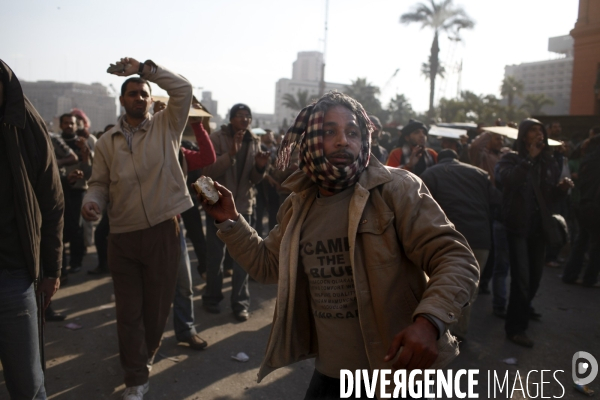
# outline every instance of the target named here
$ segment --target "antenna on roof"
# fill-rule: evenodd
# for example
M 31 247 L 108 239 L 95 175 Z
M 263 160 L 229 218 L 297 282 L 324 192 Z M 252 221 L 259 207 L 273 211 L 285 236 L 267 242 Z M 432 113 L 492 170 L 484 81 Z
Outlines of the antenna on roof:
M 325 89 L 325 65 L 327 46 L 328 21 L 328 10 L 329 0 L 325 0 L 325 17 L 324 40 L 323 38 L 324 43 L 323 58 L 321 73 L 321 79 L 319 85 L 319 97 L 323 96 Z

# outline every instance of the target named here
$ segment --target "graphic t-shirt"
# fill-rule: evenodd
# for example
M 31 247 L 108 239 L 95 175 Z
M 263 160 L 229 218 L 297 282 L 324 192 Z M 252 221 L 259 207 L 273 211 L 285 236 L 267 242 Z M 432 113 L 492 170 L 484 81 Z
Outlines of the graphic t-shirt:
M 353 189 L 352 187 L 332 196 L 317 198 L 308 213 L 302 227 L 300 243 L 300 258 L 301 264 L 308 278 L 312 312 L 315 320 L 318 344 L 318 353 L 316 361 L 316 369 L 322 374 L 339 379 L 339 369 L 368 369 L 369 365 L 358 316 L 358 310 L 348 243 L 348 211 Z

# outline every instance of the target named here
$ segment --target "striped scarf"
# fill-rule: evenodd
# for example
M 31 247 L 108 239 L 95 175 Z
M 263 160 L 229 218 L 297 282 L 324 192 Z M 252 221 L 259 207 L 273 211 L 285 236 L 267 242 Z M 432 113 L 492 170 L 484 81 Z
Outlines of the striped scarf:
M 364 170 L 368 165 L 370 157 L 371 134 L 373 127 L 364 110 L 359 103 L 359 110 L 361 115 L 357 115 L 361 126 L 362 147 L 358 157 L 352 164 L 342 168 L 332 165 L 324 155 L 324 133 L 323 129 L 324 111 L 315 110 L 316 103 L 300 111 L 293 124 L 288 130 L 282 141 L 278 154 L 276 165 L 280 170 L 285 170 L 290 164 L 290 157 L 295 147 L 300 144 L 300 159 L 299 168 L 306 173 L 315 184 L 328 191 L 335 193 L 339 192 L 355 184 Z M 365 130 L 362 125 L 366 126 Z

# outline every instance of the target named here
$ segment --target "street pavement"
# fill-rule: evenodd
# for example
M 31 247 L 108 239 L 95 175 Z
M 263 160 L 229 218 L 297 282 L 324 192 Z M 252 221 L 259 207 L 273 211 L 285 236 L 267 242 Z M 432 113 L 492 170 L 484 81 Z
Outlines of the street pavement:
M 195 254 L 189 245 L 195 296 L 195 316 L 197 329 L 210 345 L 203 351 L 192 350 L 186 345 L 177 343 L 174 336 L 172 314 L 169 318 L 162 344 L 151 371 L 150 390 L 144 399 L 213 399 L 218 400 L 241 399 L 269 399 L 302 400 L 312 374 L 315 362 L 309 360 L 275 371 L 258 384 L 256 378 L 269 334 L 275 302 L 276 285 L 264 285 L 251 281 L 251 319 L 241 324 L 235 320 L 229 306 L 230 278 L 226 278 L 222 314 L 209 314 L 201 308 L 201 294 L 204 284 L 196 270 Z M 502 381 L 507 370 L 509 386 L 528 387 L 529 394 L 516 391 L 511 398 L 535 398 L 541 379 L 540 370 L 546 370 L 543 396 L 567 399 L 582 399 L 587 398 L 572 388 L 571 365 L 573 354 L 578 351 L 586 351 L 600 360 L 600 290 L 564 284 L 559 280 L 560 269 L 546 268 L 539 293 L 534 302 L 535 309 L 543 315 L 540 321 L 531 321 L 528 333 L 535 342 L 534 349 L 521 348 L 505 339 L 502 320 L 492 314 L 491 295 L 480 295 L 474 304 L 469 334 L 461 346 L 461 354 L 448 368 L 455 371 L 459 369 L 479 369 L 477 392 L 480 399 L 494 398 L 492 390 L 488 395 L 488 370 L 493 378 L 494 371 Z M 68 283 L 59 290 L 53 301 L 54 310 L 69 314 L 65 322 L 47 322 L 46 327 L 46 388 L 50 399 L 67 400 L 119 399 L 124 389 L 122 372 L 119 362 L 112 283 L 108 274 L 100 277 L 88 275 L 86 271 L 95 267 L 97 260 L 94 248 L 90 247 L 81 272 L 70 275 Z M 249 361 L 244 363 L 232 359 L 239 351 L 249 355 Z M 0 377 L 0 399 L 8 399 L 5 381 Z M 590 386 L 600 397 L 600 375 Z M 80 329 L 72 330 L 65 326 L 70 323 L 81 325 Z M 515 358 L 518 365 L 508 365 L 503 360 Z M 506 390 L 496 398 L 507 398 Z

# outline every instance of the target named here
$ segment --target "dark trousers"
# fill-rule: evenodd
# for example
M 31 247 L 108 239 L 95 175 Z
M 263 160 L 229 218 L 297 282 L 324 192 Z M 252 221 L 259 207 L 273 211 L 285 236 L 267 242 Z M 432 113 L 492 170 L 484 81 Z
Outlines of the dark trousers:
M 211 250 L 207 255 L 207 280 L 204 294 L 202 295 L 203 304 L 210 305 L 216 305 L 220 303 L 224 297 L 222 293 L 223 279 L 223 262 L 226 248 L 222 241 L 217 237 L 217 229 L 212 218 L 207 215 L 207 248 Z M 233 260 L 232 292 L 231 293 L 231 306 L 234 312 L 238 312 L 249 309 L 250 299 L 248 274 Z M 251 223 L 251 215 L 242 215 L 250 223 Z
M 198 261 L 198 265 L 197 269 L 200 274 L 206 272 L 207 252 L 207 246 L 202 224 L 200 212 L 196 204 L 192 207 L 181 214 L 186 232 L 186 236 L 191 241 Z
M 108 263 L 113 279 L 116 303 L 117 328 L 119 341 L 120 361 L 125 373 L 125 383 L 127 387 L 141 385 L 148 381 L 149 368 L 159 347 L 174 296 L 181 252 L 179 225 L 176 219 L 172 218 L 150 228 L 131 232 L 110 234 L 108 242 Z
M 494 267 L 495 251 L 494 241 L 492 241 L 489 254 L 485 265 L 480 265 L 480 278 L 479 287 L 486 289 L 489 287 L 489 283 L 492 279 L 494 271 Z M 493 239 L 493 224 L 490 224 L 491 229 L 492 231 L 491 236 Z
M 509 248 L 511 282 L 505 327 L 506 334 L 510 336 L 525 332 L 528 326 L 530 311 L 530 305 L 539 287 L 542 275 L 544 264 L 545 249 L 546 245 L 542 234 L 533 234 L 528 237 L 524 237 L 513 235 L 509 233 L 507 237 Z
M 304 400 L 337 400 L 341 399 L 340 394 L 340 379 L 332 378 L 321 373 L 315 369 L 305 396 Z M 374 397 L 367 397 L 364 384 L 362 385 L 359 399 L 365 400 L 368 399 L 377 399 L 378 390 L 376 391 Z M 356 399 L 354 390 L 350 399 Z M 406 399 L 414 399 L 408 393 Z M 391 384 L 393 385 L 393 379 L 391 379 Z
M 276 219 L 279 208 L 279 195 L 275 187 L 274 187 L 269 184 L 260 184 L 256 186 L 257 190 L 256 214 L 255 228 L 260 237 L 266 237 L 277 223 Z M 269 230 L 265 232 L 263 221 L 265 210 L 268 215 Z
M 97 252 L 98 260 L 98 267 L 107 268 L 108 252 L 108 237 L 110 228 L 109 227 L 109 220 L 108 215 L 106 210 L 103 215 L 101 220 L 97 226 L 94 235 L 94 240 Z
M 86 249 L 84 242 L 83 227 L 81 223 L 81 214 L 82 202 L 85 192 L 84 190 L 69 189 L 64 192 L 65 202 L 64 220 L 63 239 L 64 243 L 70 243 L 70 258 L 67 264 L 64 250 L 63 253 L 63 272 L 67 265 L 74 267 L 81 266 L 84 254 Z
M 589 263 L 586 269 L 582 280 L 584 285 L 589 286 L 593 286 L 598 280 L 598 275 L 600 271 L 600 231 L 591 232 L 585 225 L 580 223 L 578 233 L 572 249 L 570 258 L 563 275 L 562 280 L 567 283 L 574 283 L 578 278 L 583 266 L 585 254 L 589 248 Z

